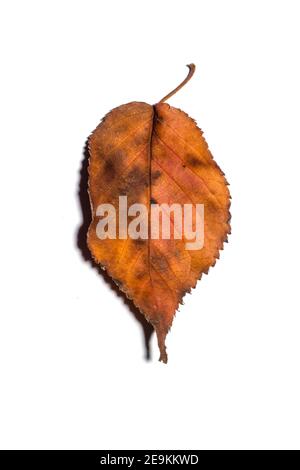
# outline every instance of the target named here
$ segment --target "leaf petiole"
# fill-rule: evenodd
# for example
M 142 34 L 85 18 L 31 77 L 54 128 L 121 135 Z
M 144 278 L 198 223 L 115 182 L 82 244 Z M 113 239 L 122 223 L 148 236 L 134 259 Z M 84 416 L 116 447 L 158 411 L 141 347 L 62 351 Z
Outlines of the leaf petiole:
M 188 64 L 187 67 L 189 68 L 189 72 L 187 76 L 174 90 L 169 93 L 158 102 L 160 103 L 164 102 L 167 100 L 179 91 L 192 77 L 195 71 L 196 67 L 194 64 Z

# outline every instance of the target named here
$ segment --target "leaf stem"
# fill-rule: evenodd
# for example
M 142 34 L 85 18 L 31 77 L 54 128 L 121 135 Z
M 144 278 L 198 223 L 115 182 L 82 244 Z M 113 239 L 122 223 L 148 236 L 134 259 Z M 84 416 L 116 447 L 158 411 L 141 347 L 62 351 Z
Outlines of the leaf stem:
M 167 100 L 180 90 L 192 77 L 195 71 L 196 67 L 194 64 L 188 64 L 187 67 L 189 68 L 189 72 L 187 76 L 174 90 L 169 93 L 158 102 L 160 103 L 164 102 Z

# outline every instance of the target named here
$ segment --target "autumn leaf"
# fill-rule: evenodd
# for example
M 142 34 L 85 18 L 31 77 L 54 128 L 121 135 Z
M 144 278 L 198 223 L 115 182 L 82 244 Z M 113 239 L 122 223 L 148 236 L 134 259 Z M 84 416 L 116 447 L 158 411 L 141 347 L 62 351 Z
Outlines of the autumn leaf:
M 119 106 L 107 114 L 89 138 L 89 192 L 92 210 L 92 221 L 88 231 L 88 245 L 94 259 L 109 274 L 119 287 L 134 303 L 153 326 L 157 335 L 161 361 L 167 362 L 165 339 L 170 328 L 176 311 L 184 295 L 196 286 L 197 280 L 214 265 L 230 231 L 229 219 L 230 194 L 224 175 L 214 160 L 200 129 L 186 113 L 164 103 L 190 79 L 196 67 L 191 63 L 187 78 L 174 90 L 153 106 L 143 102 L 134 102 Z M 151 239 L 151 219 L 148 215 L 148 237 L 134 239 L 123 233 L 122 237 L 99 239 L 97 228 L 99 221 L 98 207 L 102 204 L 110 204 L 118 209 L 121 196 L 126 196 L 128 207 L 138 203 L 148 208 L 149 214 L 153 205 L 192 204 L 204 204 L 204 245 L 198 249 L 187 249 L 186 233 L 178 238 L 175 221 L 171 214 L 172 233 L 169 239 Z

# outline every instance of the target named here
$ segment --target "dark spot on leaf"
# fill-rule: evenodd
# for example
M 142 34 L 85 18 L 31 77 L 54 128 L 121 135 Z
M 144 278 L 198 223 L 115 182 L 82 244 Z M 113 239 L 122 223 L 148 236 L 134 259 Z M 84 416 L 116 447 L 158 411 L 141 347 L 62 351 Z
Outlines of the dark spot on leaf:
M 113 161 L 111 161 L 110 159 L 106 161 L 104 165 L 104 172 L 103 170 L 104 176 L 107 180 L 114 179 L 116 172 L 115 167 Z
M 154 267 L 156 269 L 159 271 L 163 272 L 167 270 L 168 268 L 168 264 L 165 258 L 161 256 L 151 255 L 151 263 Z
M 156 181 L 161 175 L 161 171 L 157 170 L 158 171 L 154 171 L 151 176 L 151 179 L 152 181 Z
M 203 165 L 203 163 L 198 156 L 192 155 L 187 155 L 186 160 L 187 164 L 195 168 L 199 167 Z
M 145 239 L 139 238 L 137 239 L 133 239 L 134 244 L 137 246 L 141 246 L 145 245 L 145 244 L 147 240 Z
M 137 198 L 139 194 L 140 194 L 144 191 L 145 187 L 148 187 L 148 176 L 147 172 L 143 171 L 139 167 L 135 166 L 135 167 L 131 169 L 127 176 L 121 181 L 119 188 L 119 195 L 125 195 L 133 191 Z

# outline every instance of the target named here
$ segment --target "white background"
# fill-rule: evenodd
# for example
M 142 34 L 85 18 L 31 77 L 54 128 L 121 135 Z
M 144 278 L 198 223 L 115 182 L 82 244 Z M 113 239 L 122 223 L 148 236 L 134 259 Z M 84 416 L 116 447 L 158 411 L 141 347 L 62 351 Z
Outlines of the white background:
M 181 449 L 300 448 L 300 424 L 299 181 L 300 135 L 299 2 L 295 1 L 91 1 L 27 1 L 2 1 L 0 17 L 1 71 L 1 152 L 0 189 L 1 195 L 0 440 L 1 448 L 122 449 Z M 183 79 L 190 61 L 198 65 L 195 77 L 169 102 L 193 116 L 203 130 L 215 158 L 229 179 L 232 196 L 232 235 L 218 263 L 185 300 L 167 339 L 169 365 L 159 363 L 155 337 L 151 340 L 152 360 L 146 362 L 142 328 L 124 303 L 82 256 L 76 245 L 76 234 L 82 218 L 77 196 L 82 151 L 87 136 L 111 108 L 135 100 L 155 103 Z

